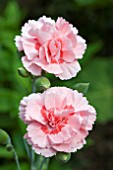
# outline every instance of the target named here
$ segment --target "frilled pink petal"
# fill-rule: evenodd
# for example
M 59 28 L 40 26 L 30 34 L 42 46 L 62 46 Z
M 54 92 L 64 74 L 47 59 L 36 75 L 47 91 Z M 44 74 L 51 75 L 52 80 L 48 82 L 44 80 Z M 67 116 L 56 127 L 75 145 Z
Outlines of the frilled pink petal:
M 62 53 L 61 57 L 65 60 L 63 61 L 69 62 L 73 62 L 75 59 L 75 55 L 73 51 L 73 45 L 71 41 L 67 38 L 63 38 L 62 41 Z
M 35 146 L 37 147 L 33 146 L 34 151 L 38 154 L 41 154 L 42 156 L 49 157 L 56 155 L 56 151 L 57 152 L 55 149 L 51 148 L 41 148 L 37 146 Z
M 25 119 L 25 106 L 20 103 L 19 110 L 19 115 L 20 119 L 21 119 L 25 122 L 26 122 Z
M 32 100 L 32 102 L 38 100 L 39 107 L 40 105 L 41 107 L 41 103 L 40 94 L 37 94 L 33 93 L 27 97 L 25 97 L 21 100 L 19 108 L 19 115 L 20 117 L 25 123 L 31 121 L 36 118 L 36 120 L 38 120 L 39 122 L 40 118 L 42 121 L 41 115 L 39 116 L 38 114 L 38 117 L 36 117 L 34 112 L 32 112 L 32 113 L 29 111 L 31 110 L 27 111 L 29 110 L 27 109 L 29 105 L 29 102 L 30 104 Z M 34 108 L 35 107 L 31 108 L 30 109 L 34 109 L 33 111 L 36 109 Z M 30 116 L 30 112 L 31 114 L 31 115 Z
M 80 149 L 84 147 L 83 146 L 87 143 L 86 142 L 84 139 L 78 142 L 75 142 L 77 143 L 73 145 L 71 142 L 71 146 L 72 146 L 67 152 L 71 153 L 69 152 L 75 152 Z
M 78 91 L 76 90 L 74 90 L 74 94 L 76 94 L 74 96 L 73 105 L 75 105 L 75 111 L 77 112 L 81 111 L 85 111 L 86 109 L 86 111 L 90 109 L 89 108 L 88 102 L 85 96 L 84 98 L 82 93 L 78 93 Z
M 43 44 L 50 40 L 52 38 L 53 34 L 55 21 L 48 17 L 44 16 L 40 18 L 39 19 L 37 22 L 38 23 L 42 26 L 36 30 L 36 36 L 40 43 L 41 44 Z
M 50 157 L 56 154 L 57 151 L 54 149 L 50 147 L 47 147 L 43 148 L 45 147 L 40 147 L 36 144 L 33 143 L 31 139 L 28 135 L 29 134 L 25 134 L 24 137 L 31 146 L 32 144 L 32 147 L 35 152 L 36 153 L 46 157 Z
M 64 142 L 60 144 L 55 143 L 57 144 L 53 144 L 53 146 L 52 147 L 57 150 L 57 151 L 70 153 L 71 152 L 76 152 L 78 148 L 79 149 L 83 147 L 83 144 L 85 144 L 85 142 L 82 142 L 85 140 L 81 140 L 81 137 L 79 142 L 78 142 L 73 139 L 76 139 L 77 135 L 76 134 L 72 134 L 71 138 L 65 142 Z
M 59 109 L 59 111 L 65 108 L 65 106 L 70 105 L 68 106 L 72 105 L 73 99 L 73 95 L 72 90 L 65 88 L 67 87 L 60 88 L 62 87 L 54 87 L 47 90 L 47 91 L 43 93 L 44 103 L 45 107 L 49 110 L 51 107 L 51 102 L 52 104 L 53 109 L 54 107 Z M 67 93 L 68 99 L 66 96 Z M 60 95 L 60 99 L 59 97 Z M 49 101 L 48 99 L 49 97 Z
M 39 49 L 39 59 L 34 59 L 37 61 L 34 61 L 38 63 L 40 58 L 41 61 L 39 61 L 46 64 L 47 62 L 45 58 L 46 53 L 45 52 L 45 47 L 43 46 L 42 45 Z
M 83 54 L 84 54 L 87 46 L 86 45 L 85 41 L 81 36 L 77 36 L 77 43 L 75 49 L 74 47 L 75 56 L 76 54 L 76 59 L 80 59 L 83 58 Z
M 38 23 L 40 23 L 38 24 L 42 26 L 38 27 L 37 28 L 36 30 L 35 28 L 35 38 L 36 36 L 39 41 L 41 45 L 42 44 L 43 44 L 50 40 L 52 38 L 54 29 L 55 21 L 48 17 L 44 16 L 40 18 L 39 19 L 37 22 Z
M 48 91 L 44 93 L 44 104 L 47 110 L 48 108 L 48 111 L 51 107 L 51 103 L 52 103 L 52 107 L 60 108 L 58 109 L 60 110 L 64 107 L 66 106 L 66 102 L 65 91 L 64 92 L 60 90 L 59 91 L 58 93 L 54 93 L 56 92 L 51 89 L 48 90 Z M 61 94 L 62 92 L 62 96 Z
M 40 76 L 41 75 L 41 71 L 42 71 L 41 67 L 37 66 L 36 64 L 32 64 L 28 69 L 28 71 L 32 73 L 32 74 L 36 76 Z
M 77 35 L 78 33 L 78 31 L 76 27 L 72 27 L 74 26 L 70 24 L 71 25 L 71 29 L 74 35 Z
M 91 112 L 91 116 L 89 116 L 87 127 L 88 130 L 92 130 L 94 122 L 95 122 L 96 118 L 96 111 L 93 107 L 94 111 L 95 112 Z
M 68 22 L 64 19 L 62 17 L 58 17 L 57 21 L 56 22 L 56 28 L 64 34 L 67 35 L 71 30 L 71 24 L 68 23 L 70 22 Z
M 56 22 L 49 17 L 43 16 L 41 17 L 40 17 L 38 21 L 43 24 L 46 23 L 50 23 L 48 24 L 54 25 L 55 23 Z
M 73 51 L 71 50 L 69 51 L 63 51 L 62 54 L 62 58 L 67 62 L 73 62 L 75 59 L 75 55 Z
M 21 51 L 23 50 L 22 37 L 21 36 L 17 36 L 15 38 L 15 42 L 16 46 L 20 52 Z
M 28 103 L 28 101 L 34 98 L 34 99 L 38 97 L 36 96 L 38 95 L 32 94 L 27 97 L 25 97 L 21 100 L 19 108 L 19 115 L 22 120 L 26 122 L 27 122 L 26 117 L 25 119 L 26 111 L 26 107 Z
M 69 152 L 70 153 L 71 148 L 71 144 L 69 143 L 64 143 L 60 144 L 55 144 L 54 143 L 53 148 L 60 152 L 67 152 L 68 153 Z
M 57 151 L 70 153 L 71 152 L 76 152 L 77 150 L 82 148 L 85 143 L 85 140 L 81 140 L 81 137 L 78 143 L 76 140 L 73 140 L 77 138 L 77 137 L 78 136 L 73 134 L 71 138 L 72 139 L 70 139 L 66 142 L 59 144 L 55 144 L 54 143 L 53 148 L 57 150 Z
M 46 68 L 46 65 L 53 64 L 57 64 L 58 66 L 58 63 L 56 61 L 59 59 L 60 55 L 60 50 L 58 49 L 54 50 L 56 49 L 52 47 L 53 48 L 49 47 L 49 50 L 46 46 L 45 44 L 44 46 L 40 47 L 39 52 L 39 59 L 35 59 L 35 61 L 38 65 L 39 62 L 39 65 L 45 65 Z M 52 60 L 55 60 L 55 62 L 52 62 Z
M 81 140 L 83 141 L 78 142 L 76 146 L 76 147 L 71 148 L 70 152 L 75 152 L 80 149 L 84 147 L 83 146 L 86 144 L 86 140 Z
M 32 122 L 34 123 L 30 123 L 27 128 L 27 134 L 28 136 L 31 140 L 34 146 L 35 145 L 37 144 L 39 147 L 44 147 L 44 148 L 49 146 L 49 143 L 47 135 L 41 130 L 41 128 L 40 124 L 36 123 L 38 122 Z
M 52 94 L 50 90 L 50 93 L 49 90 L 47 91 L 43 94 L 44 102 L 44 106 L 47 107 L 45 108 L 49 110 L 51 107 L 51 102 L 52 104 L 53 109 L 55 106 L 55 97 L 53 92 Z M 49 97 L 49 101 L 48 99 Z
M 63 37 L 62 40 L 62 51 L 71 51 L 73 47 L 73 45 L 69 38 L 65 37 Z
M 81 69 L 79 64 L 78 61 L 73 61 L 75 62 L 67 63 L 60 64 L 60 66 L 63 71 L 64 72 L 60 74 L 56 74 L 56 76 L 60 78 L 62 80 L 66 80 L 76 76 L 76 75 Z
M 39 62 L 35 62 L 35 64 L 36 64 L 41 67 L 41 68 L 47 72 L 55 74 L 59 74 L 63 72 L 62 68 L 61 68 L 60 64 L 54 63 L 49 63 L 51 64 L 46 63 L 46 64 Z
M 36 48 L 35 47 L 36 41 L 31 40 L 30 42 L 30 40 L 28 41 L 24 40 L 23 43 L 23 48 L 26 55 L 29 60 L 33 60 L 37 55 L 38 57 L 38 52 Z
M 70 32 L 67 36 L 70 41 L 71 41 L 73 48 L 77 45 L 77 35 L 76 35 L 72 32 Z
M 25 56 L 23 57 L 22 58 L 22 62 L 25 68 L 34 75 L 36 76 L 40 76 L 41 74 L 42 68 L 36 64 L 29 60 L 28 60 L 26 56 Z
M 30 122 L 34 121 L 38 121 L 37 122 L 42 124 L 46 124 L 45 120 L 41 113 L 41 112 L 43 105 L 42 97 L 39 95 L 41 94 L 37 95 L 36 94 L 37 98 L 35 99 L 34 97 L 31 102 L 28 101 L 25 112 L 25 119 Z M 35 94 L 33 95 L 35 96 Z
M 45 55 L 45 59 L 47 63 L 47 64 L 51 64 L 51 54 L 48 53 L 50 53 L 47 47 L 45 45 L 44 47 Z
M 52 28 L 49 32 L 45 32 L 41 30 L 37 29 L 36 32 L 36 37 L 40 43 L 41 44 L 43 45 L 44 44 L 51 39 L 53 35 L 52 36 L 53 33 L 53 31 Z
M 85 134 L 85 131 L 83 135 L 79 130 L 78 133 L 73 133 L 72 138 L 73 139 L 69 141 L 71 147 L 69 148 L 68 152 L 73 152 L 77 151 L 77 150 L 82 148 L 85 143 L 86 143 L 85 140 L 84 140 L 88 133 L 87 134 L 87 130 Z
M 22 35 L 26 41 L 26 39 L 29 41 L 31 41 L 32 38 L 32 40 L 35 39 L 39 39 L 37 40 L 41 43 L 39 44 L 42 44 L 49 40 L 52 36 L 53 31 L 53 27 L 52 24 L 49 23 L 49 26 L 47 22 L 46 21 L 44 25 L 44 17 L 43 17 L 41 18 L 37 21 L 33 20 L 29 20 L 28 23 L 25 24 L 22 28 Z M 49 27 L 48 29 L 47 31 L 47 27 Z
M 34 62 L 37 66 L 39 66 L 44 70 L 50 73 L 55 73 L 53 74 L 62 73 L 63 72 L 59 64 L 55 63 L 49 63 L 50 61 L 47 51 L 48 50 L 44 47 L 41 47 L 39 50 L 39 58 L 34 59 L 33 63 Z
M 40 29 L 42 25 L 41 23 L 34 20 L 29 20 L 27 24 L 26 22 L 22 28 L 22 36 L 25 38 L 31 38 L 32 36 L 29 31 L 32 29 L 35 30 L 36 29 Z
M 71 134 L 72 130 L 71 132 L 71 127 L 69 125 L 66 125 L 62 128 L 61 132 L 60 132 L 56 134 L 51 134 L 50 133 L 49 138 L 52 143 L 53 144 L 57 144 L 64 143 L 64 142 L 72 137 Z
M 90 108 L 86 111 L 81 111 L 80 114 L 82 117 L 82 128 L 87 130 L 91 130 L 94 122 L 96 119 L 96 113 L 95 109 L 91 106 L 88 107 Z
M 71 127 L 72 131 L 76 132 L 75 133 L 80 129 L 82 122 L 81 117 L 78 115 L 76 115 L 76 112 L 74 116 L 70 116 L 68 120 L 68 123 Z
M 50 41 L 50 43 L 48 45 L 50 51 L 52 56 L 53 56 L 57 53 L 58 49 L 56 46 L 56 42 L 57 41 L 54 40 Z
M 83 129 L 80 129 L 77 133 L 76 132 L 72 141 L 71 141 L 73 146 L 75 146 L 78 150 L 77 145 L 78 143 L 84 141 L 84 140 L 87 136 L 88 135 L 88 131 Z
M 24 97 L 21 101 L 20 103 L 19 110 L 19 117 L 25 122 L 26 122 L 25 117 L 26 106 L 28 101 L 28 97 Z

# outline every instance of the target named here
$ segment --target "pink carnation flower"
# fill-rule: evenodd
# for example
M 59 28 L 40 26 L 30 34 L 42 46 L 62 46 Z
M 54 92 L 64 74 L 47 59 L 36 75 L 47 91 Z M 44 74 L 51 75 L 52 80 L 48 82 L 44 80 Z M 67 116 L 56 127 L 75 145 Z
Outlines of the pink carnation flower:
M 16 45 L 19 51 L 24 51 L 25 55 L 25 56 L 22 57 L 22 62 L 25 68 L 34 75 L 37 76 L 41 75 L 41 73 L 42 69 L 49 73 L 51 73 L 63 80 L 64 79 L 69 79 L 75 76 L 80 70 L 81 69 L 78 60 L 82 58 L 86 48 L 85 40 L 80 36 L 78 34 L 78 30 L 70 24 L 64 19 L 60 17 L 58 18 L 56 22 L 50 18 L 43 16 L 37 21 L 33 20 L 29 20 L 22 28 L 22 32 L 21 36 L 16 36 L 15 41 L 16 41 Z
M 36 153 L 48 157 L 55 155 L 58 151 L 70 153 L 70 152 L 74 152 L 78 149 L 82 148 L 85 143 L 85 139 L 88 134 L 88 131 L 92 129 L 92 126 L 96 118 L 96 113 L 95 109 L 91 106 L 89 105 L 87 100 L 83 95 L 83 94 L 75 90 L 74 91 L 68 88 L 64 87 L 54 87 L 47 90 L 41 94 L 39 93 L 34 93 L 28 96 L 29 97 L 25 97 L 21 100 L 19 109 L 20 113 L 20 117 L 27 125 L 27 133 L 25 137 L 30 145 L 31 144 Z

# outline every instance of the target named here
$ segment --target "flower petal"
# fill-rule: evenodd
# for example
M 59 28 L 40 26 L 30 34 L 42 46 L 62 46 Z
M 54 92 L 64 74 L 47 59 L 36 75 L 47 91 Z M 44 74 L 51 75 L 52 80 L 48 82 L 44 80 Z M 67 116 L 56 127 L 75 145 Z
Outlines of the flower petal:
M 66 80 L 76 76 L 76 75 L 80 70 L 81 69 L 79 64 L 78 61 L 75 61 L 71 63 L 66 63 L 60 64 L 61 70 L 62 68 L 63 72 L 64 73 L 58 74 L 55 75 L 60 78 L 62 80 Z
M 17 36 L 15 38 L 15 42 L 16 46 L 20 52 L 21 51 L 23 50 L 22 37 L 21 36 Z
M 87 46 L 84 39 L 80 36 L 77 36 L 77 43 L 75 49 L 74 47 L 75 56 L 76 54 L 76 59 L 80 59 L 83 58 L 83 55 L 85 51 Z
M 32 62 L 34 61 L 28 60 L 26 56 L 25 56 L 23 57 L 22 58 L 22 62 L 25 68 L 30 72 L 36 76 L 37 76 L 41 75 L 41 71 L 42 71 L 41 67 L 34 63 Z
M 43 106 L 43 102 L 40 94 L 39 97 L 37 94 L 37 99 L 32 99 L 32 101 L 28 101 L 26 108 L 26 112 L 25 117 L 27 121 L 32 121 L 30 122 L 34 121 L 38 121 L 37 122 L 42 124 L 46 124 L 44 117 L 42 115 L 41 111 Z
M 48 136 L 51 141 L 53 144 L 57 144 L 64 143 L 64 142 L 72 137 L 71 134 L 71 127 L 69 125 L 65 125 L 62 129 L 61 132 L 60 132 L 57 134 L 51 134 Z
M 36 144 L 40 147 L 47 147 L 49 142 L 46 134 L 41 130 L 41 127 L 38 123 L 34 122 L 32 123 L 30 123 L 27 128 L 28 133 L 27 134 L 29 138 L 31 138 L 32 143 L 35 145 Z
M 41 154 L 42 156 L 49 157 L 56 155 L 56 151 L 57 152 L 55 149 L 51 148 L 41 148 L 37 146 L 38 147 L 33 146 L 33 148 L 37 154 Z
M 56 28 L 64 34 L 67 35 L 71 30 L 71 24 L 68 23 L 70 22 L 68 22 L 64 19 L 62 17 L 58 17 L 57 21 L 56 22 Z
M 30 41 L 28 41 L 24 40 L 23 43 L 23 47 L 25 54 L 29 60 L 33 60 L 37 55 L 38 57 L 38 52 L 35 47 L 35 43 L 37 42 L 33 41 L 28 40 Z
M 45 64 L 40 62 L 35 62 L 35 64 L 36 64 L 42 68 L 44 70 L 50 73 L 59 74 L 63 72 L 62 68 L 61 68 L 60 64 L 53 63 L 47 64 L 49 63 Z

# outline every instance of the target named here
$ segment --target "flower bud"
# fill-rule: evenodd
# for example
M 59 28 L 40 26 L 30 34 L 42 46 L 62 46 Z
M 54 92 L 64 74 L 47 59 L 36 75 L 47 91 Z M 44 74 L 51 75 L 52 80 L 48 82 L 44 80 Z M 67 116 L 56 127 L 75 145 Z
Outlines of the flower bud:
M 47 77 L 41 76 L 43 77 L 40 77 L 36 79 L 35 80 L 34 85 L 35 83 L 35 87 L 36 87 L 38 91 L 43 91 L 49 88 L 50 87 L 50 83 L 49 79 L 45 78 Z
M 6 133 L 8 132 L 3 131 L 5 130 L 0 129 L 0 144 L 7 145 L 9 142 L 10 144 L 10 138 L 8 134 Z
M 30 76 L 30 74 L 25 68 L 21 67 L 19 68 L 18 69 L 18 74 L 21 76 L 26 78 Z
M 59 152 L 57 152 L 56 157 L 57 160 L 63 163 L 67 163 L 70 159 L 71 157 L 71 153 Z
M 13 148 L 12 143 L 11 145 L 10 143 L 6 145 L 6 150 L 9 152 L 13 150 Z

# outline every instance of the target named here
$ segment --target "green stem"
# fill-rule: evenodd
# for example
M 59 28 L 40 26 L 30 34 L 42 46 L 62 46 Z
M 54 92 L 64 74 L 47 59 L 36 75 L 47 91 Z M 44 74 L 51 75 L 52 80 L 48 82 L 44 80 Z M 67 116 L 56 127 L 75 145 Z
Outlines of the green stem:
M 32 77 L 32 93 L 35 93 L 36 92 L 36 88 L 34 84 L 35 79 L 36 78 Z
M 47 158 L 46 165 L 46 170 L 48 170 L 48 167 L 50 159 L 51 158 Z
M 49 169 L 48 168 L 49 159 L 45 157 L 43 158 L 45 159 L 43 159 L 39 168 L 39 170 L 42 170 L 43 166 L 45 170 Z M 45 163 L 45 167 L 44 165 Z
M 31 161 L 31 170 L 35 170 L 34 163 L 35 158 L 35 154 L 33 150 L 32 149 L 31 147 L 30 161 Z
M 17 167 L 18 170 L 22 170 L 21 169 L 19 161 L 18 156 L 14 148 L 14 147 L 11 142 L 11 139 L 9 137 L 9 141 L 7 145 L 6 146 L 6 150 L 12 152 L 14 158 L 16 163 Z
M 30 158 L 30 153 L 31 155 L 30 151 L 30 149 L 28 145 L 28 144 L 25 139 L 23 139 L 25 148 L 27 152 L 28 157 Z
M 19 162 L 18 156 L 14 148 L 13 149 L 12 151 L 15 159 L 15 160 L 17 167 L 18 170 L 21 170 Z

